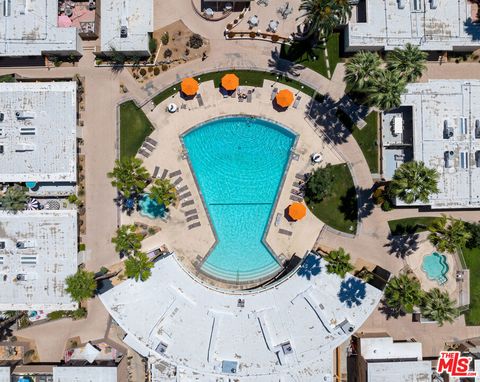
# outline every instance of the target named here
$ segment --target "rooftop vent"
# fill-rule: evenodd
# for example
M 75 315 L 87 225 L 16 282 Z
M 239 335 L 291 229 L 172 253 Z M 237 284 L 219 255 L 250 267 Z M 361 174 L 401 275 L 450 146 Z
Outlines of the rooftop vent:
M 476 139 L 480 139 L 480 120 L 477 119 L 475 122 L 475 137 Z
M 445 168 L 449 168 L 453 167 L 453 163 L 454 153 L 453 151 L 446 151 L 444 152 Z
M 3 14 L 6 18 L 7 17 L 11 15 L 11 0 L 5 0 L 3 3 Z
M 0 264 L 4 264 L 4 257 L 2 256 L 0 256 Z
M 168 346 L 168 345 L 163 342 L 160 342 L 156 348 L 155 350 L 160 354 L 164 354 L 165 353 Z
M 35 135 L 36 133 L 36 128 L 34 127 L 21 127 L 20 130 L 20 135 Z
M 288 342 L 281 344 L 282 350 L 285 355 L 291 354 L 293 353 L 293 349 L 289 341 Z
M 35 248 L 35 242 L 31 240 L 28 241 L 19 241 L 16 243 L 16 247 L 19 249 Z
M 345 334 L 351 334 L 354 332 L 355 328 L 353 324 L 352 324 L 347 320 L 345 320 L 339 324 L 339 326 Z
M 433 9 L 437 9 L 438 5 L 438 0 L 430 0 L 430 8 Z
M 476 167 L 480 167 L 480 151 L 476 151 L 475 153 L 475 157 Z
M 453 128 L 452 126 L 449 126 L 449 124 L 448 120 L 444 120 L 444 126 L 443 135 L 444 139 L 448 139 L 452 137 L 453 137 L 454 133 Z
M 18 120 L 32 119 L 34 118 L 33 114 L 28 113 L 30 112 L 24 111 L 17 111 L 16 110 L 15 115 Z
M 224 373 L 231 374 L 235 374 L 237 371 L 238 366 L 238 362 L 234 361 L 228 361 L 224 360 L 223 362 L 222 360 L 222 372 Z
M 397 0 L 399 10 L 400 9 L 404 9 L 405 7 L 405 0 Z
M 120 31 L 120 38 L 127 38 L 128 36 L 128 27 L 126 26 L 121 26 Z
M 0 241 L 0 249 L 5 249 L 5 241 Z
M 20 263 L 26 265 L 33 265 L 37 264 L 37 256 L 35 255 L 23 255 L 25 256 L 21 256 Z
M 25 281 L 26 279 L 26 275 L 24 274 L 17 274 L 16 279 L 18 281 Z
M 467 122 L 467 118 L 465 117 L 461 117 L 459 118 L 460 126 L 460 130 L 461 134 L 466 135 L 468 133 L 467 128 L 468 123 Z
M 460 167 L 464 169 L 467 169 L 469 166 L 469 162 L 468 164 L 469 159 L 468 152 L 461 152 L 460 155 Z
M 3 122 L 4 120 L 4 113 L 0 113 L 0 122 Z

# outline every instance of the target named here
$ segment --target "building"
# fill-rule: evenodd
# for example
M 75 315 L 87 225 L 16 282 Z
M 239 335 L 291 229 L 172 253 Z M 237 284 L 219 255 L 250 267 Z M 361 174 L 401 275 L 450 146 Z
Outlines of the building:
M 392 338 L 385 334 L 374 334 L 366 336 L 354 336 L 352 341 L 355 352 L 355 362 L 352 370 L 348 370 L 348 382 L 382 382 L 386 381 L 405 382 L 432 382 L 432 362 L 422 360 L 422 344 L 415 342 L 395 342 Z
M 480 47 L 480 28 L 476 18 L 478 6 L 469 0 L 361 0 L 352 8 L 352 17 L 346 29 L 345 42 L 346 51 L 369 50 L 392 50 L 397 47 L 402 47 L 408 43 L 418 46 L 423 50 L 430 51 L 472 51 Z
M 65 193 L 72 193 L 72 187 L 77 179 L 76 167 L 77 105 L 76 82 L 30 82 L 0 83 L 0 182 L 31 182 L 39 184 L 36 189 L 39 194 L 61 192 L 62 187 L 66 187 Z
M 102 0 L 100 5 L 101 9 L 101 50 L 103 54 L 107 54 L 113 50 L 122 52 L 126 55 L 145 56 L 149 56 L 149 34 L 153 32 L 153 0 Z
M 53 366 L 53 382 L 117 382 L 117 367 L 113 366 L 109 367 L 101 366 L 82 366 L 78 367 L 64 366 Z
M 350 275 L 343 278 L 325 272 L 325 261 L 311 254 L 306 257 L 299 269 L 295 269 L 292 274 L 271 285 L 252 290 L 230 291 L 206 285 L 186 271 L 173 253 L 158 261 L 149 279 L 141 283 L 128 280 L 100 295 L 100 299 L 115 321 L 126 333 L 124 342 L 149 360 L 153 380 L 158 381 L 185 379 L 217 380 L 224 379 L 261 382 L 272 381 L 334 381 L 334 353 L 336 348 L 349 339 L 353 332 L 365 321 L 375 308 L 382 295 L 381 291 Z
M 426 83 L 408 84 L 407 93 L 402 96 L 402 106 L 398 109 L 384 113 L 382 119 L 383 173 L 386 180 L 391 179 L 396 167 L 408 160 L 422 161 L 429 167 L 436 169 L 440 175 L 439 184 L 439 193 L 430 196 L 429 204 L 433 208 L 480 208 L 480 81 L 446 80 L 437 80 Z
M 46 0 L 38 1 L 12 0 L 3 0 L 0 12 L 0 57 L 17 56 L 26 56 L 59 55 L 68 56 L 73 55 L 77 56 L 81 55 L 81 41 L 76 29 L 69 27 L 63 28 L 58 25 L 58 5 L 59 1 L 50 1 Z
M 26 211 L 15 214 L 0 211 L 0 281 L 1 285 L 0 302 L 0 311 L 11 310 L 73 310 L 77 308 L 77 303 L 73 302 L 65 289 L 65 278 L 77 272 L 77 213 L 73 210 L 67 210 L 45 211 Z
M 0 382 L 11 382 L 10 373 L 10 367 L 8 366 L 0 366 Z

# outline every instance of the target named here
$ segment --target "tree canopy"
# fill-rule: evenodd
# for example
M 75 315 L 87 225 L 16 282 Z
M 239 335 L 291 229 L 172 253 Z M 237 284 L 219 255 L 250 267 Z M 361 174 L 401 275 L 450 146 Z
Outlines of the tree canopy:
M 423 303 L 421 309 L 422 315 L 427 318 L 436 321 L 441 327 L 446 322 L 453 322 L 456 317 L 458 317 L 459 313 L 455 306 L 456 302 L 450 299 L 448 292 L 441 292 L 439 288 L 434 288 L 426 293 L 423 299 Z
M 71 296 L 74 301 L 80 302 L 83 300 L 93 297 L 95 291 L 97 286 L 95 279 L 94 273 L 83 269 L 79 269 L 75 274 L 67 277 L 65 281 L 66 283 L 66 290 Z
M 133 278 L 137 281 L 146 281 L 151 275 L 151 269 L 153 268 L 154 264 L 151 262 L 146 254 L 142 252 L 136 252 L 134 255 L 125 260 L 125 272 L 128 278 Z
M 11 212 L 15 214 L 20 211 L 25 210 L 28 198 L 27 188 L 22 186 L 18 184 L 13 185 L 8 187 L 4 195 L 0 196 L 0 205 L 1 209 Z
M 136 225 L 123 225 L 118 228 L 116 232 L 116 236 L 111 240 L 115 245 L 115 249 L 117 252 L 129 255 L 141 249 L 141 242 L 144 236 L 136 232 Z
M 447 216 L 443 214 L 440 218 L 435 220 L 428 228 L 429 232 L 430 232 L 428 237 L 431 243 L 441 252 L 448 252 L 453 253 L 458 249 L 464 247 L 471 238 L 472 234 L 468 230 L 465 224 L 462 220 Z
M 334 170 L 330 164 L 327 164 L 327 166 L 323 168 L 316 169 L 312 175 L 308 180 L 305 187 L 305 192 L 306 198 L 315 202 L 319 202 L 323 200 L 327 195 L 331 193 L 333 184 L 335 178 L 334 174 Z
M 396 312 L 411 313 L 414 307 L 420 304 L 422 300 L 423 294 L 420 283 L 417 279 L 405 274 L 400 274 L 400 275 L 393 277 L 388 283 L 384 291 L 385 301 L 388 307 Z
M 176 198 L 176 189 L 168 179 L 156 179 L 150 188 L 149 193 L 149 197 L 154 200 L 159 204 L 163 204 L 166 206 L 170 205 Z
M 422 76 L 423 71 L 426 69 L 426 65 L 427 53 L 420 50 L 420 48 L 409 43 L 408 42 L 403 49 L 397 48 L 387 54 L 387 68 L 393 72 L 397 73 L 408 82 L 413 82 Z
M 329 254 L 324 257 L 328 263 L 326 267 L 328 272 L 336 274 L 343 278 L 347 274 L 345 273 L 351 272 L 354 268 L 350 261 L 350 254 L 346 253 L 344 249 L 340 247 L 338 250 L 331 251 Z
M 128 198 L 139 195 L 143 192 L 147 185 L 150 175 L 144 166 L 142 160 L 132 157 L 128 157 L 121 160 L 116 160 L 114 170 L 106 175 L 113 179 L 111 183 L 124 197 Z
M 321 39 L 325 39 L 333 33 L 334 29 L 339 26 L 347 23 L 351 15 L 351 6 L 348 0 L 302 0 L 299 9 L 303 14 L 298 18 L 304 18 L 307 32 L 308 35 L 318 35 Z

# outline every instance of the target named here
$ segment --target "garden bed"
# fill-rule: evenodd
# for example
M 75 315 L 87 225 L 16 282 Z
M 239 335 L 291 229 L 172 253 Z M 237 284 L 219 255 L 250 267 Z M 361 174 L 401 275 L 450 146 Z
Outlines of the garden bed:
M 153 126 L 141 109 L 139 109 L 133 101 L 129 101 L 120 105 L 120 158 L 122 159 L 128 157 L 134 157 L 147 136 L 153 131 Z
M 431 224 L 440 217 L 431 217 L 429 216 L 425 217 L 417 217 L 407 218 L 387 221 L 392 235 L 396 235 L 409 234 L 421 232 L 426 231 Z
M 474 249 L 462 248 L 463 254 L 467 266 L 470 271 L 470 303 L 469 310 L 465 314 L 465 318 L 467 325 L 473 325 L 475 326 L 480 325 L 480 256 L 480 248 L 472 248 Z

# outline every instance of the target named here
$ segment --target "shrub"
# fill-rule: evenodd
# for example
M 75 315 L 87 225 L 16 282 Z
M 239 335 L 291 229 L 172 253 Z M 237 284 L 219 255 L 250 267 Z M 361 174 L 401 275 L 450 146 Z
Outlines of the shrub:
M 69 203 L 74 203 L 76 202 L 78 198 L 75 194 L 72 194 L 68 196 L 68 199 Z
M 277 35 L 272 35 L 271 38 L 272 42 L 277 42 L 279 40 L 279 36 Z
M 202 37 L 198 34 L 194 34 L 189 38 L 190 47 L 194 49 L 197 49 L 203 46 L 203 41 Z
M 393 210 L 393 207 L 390 201 L 389 200 L 385 200 L 381 206 L 381 209 L 386 212 Z
M 239 19 L 243 19 L 244 18 L 244 14 L 240 13 L 242 14 L 239 14 Z
M 465 225 L 468 231 L 470 232 L 471 236 L 469 240 L 466 245 L 466 247 L 471 249 L 474 248 L 480 247 L 480 224 L 476 223 L 472 223 L 466 222 Z
M 329 163 L 325 168 L 320 168 L 315 171 L 306 184 L 305 190 L 306 198 L 315 202 L 319 202 L 323 200 L 331 191 L 334 180 L 334 175 L 332 167 Z
M 109 269 L 103 266 L 101 267 L 99 272 L 103 275 L 107 274 L 109 271 Z
M 256 36 L 256 32 L 253 32 L 253 31 L 249 33 L 249 37 L 251 38 L 255 38 Z
M 150 73 L 154 72 L 153 71 L 153 67 L 149 66 L 151 67 L 148 67 L 147 71 Z
M 169 41 L 169 34 L 170 33 L 166 32 L 161 36 L 161 41 L 163 45 L 167 45 Z
M 231 30 L 233 27 L 234 26 L 230 23 L 228 24 L 227 24 L 226 28 L 227 30 Z
M 57 320 L 68 316 L 68 314 L 66 311 L 60 310 L 58 311 L 54 311 L 47 314 L 48 319 L 53 320 Z
M 163 64 L 162 67 L 162 71 L 164 71 L 168 70 L 168 65 L 167 64 Z
M 168 49 L 166 49 L 164 53 L 164 58 L 168 58 L 172 56 L 173 53 L 172 50 Z
M 376 205 L 382 205 L 385 200 L 385 190 L 382 188 L 378 188 L 374 191 L 373 196 L 373 200 Z
M 160 68 L 159 67 L 155 67 L 153 71 L 154 75 L 157 76 L 158 76 L 160 72 Z
M 230 32 L 227 34 L 228 38 L 232 38 L 236 35 L 235 34 L 234 32 Z
M 78 250 L 81 251 L 85 251 L 86 247 L 86 244 L 84 243 L 79 243 L 78 246 Z
M 190 54 L 190 50 L 187 48 L 185 51 L 185 55 L 188 56 Z
M 145 76 L 147 73 L 147 71 L 143 68 L 141 69 L 140 69 L 139 73 L 141 76 Z
M 149 43 L 149 50 L 152 55 L 156 53 L 158 46 L 157 40 L 155 38 L 151 37 L 150 36 Z
M 86 317 L 87 316 L 87 312 L 86 308 L 80 307 L 71 313 L 71 317 L 75 320 L 81 319 Z

